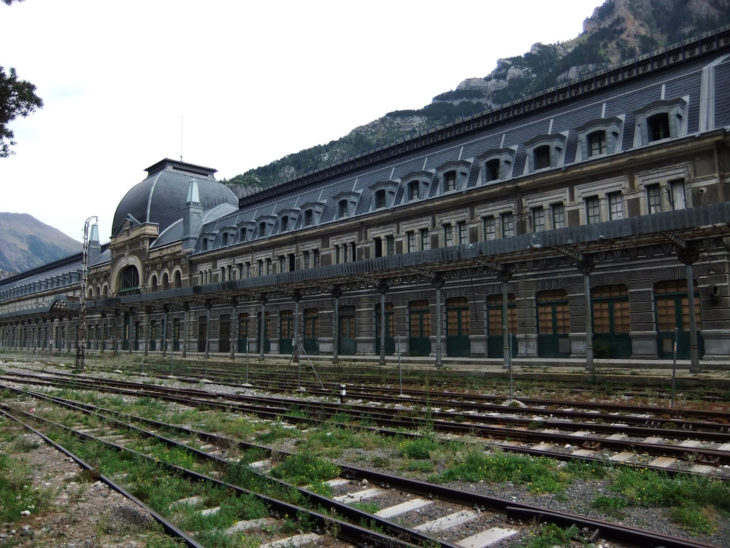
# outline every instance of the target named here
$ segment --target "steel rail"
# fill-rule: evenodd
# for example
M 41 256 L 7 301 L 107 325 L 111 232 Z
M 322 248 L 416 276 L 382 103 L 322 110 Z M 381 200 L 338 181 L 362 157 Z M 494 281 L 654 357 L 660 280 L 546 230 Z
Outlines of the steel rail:
M 730 452 L 710 449 L 618 439 L 611 439 L 593 436 L 581 436 L 487 425 L 476 423 L 462 423 L 425 419 L 417 417 L 393 418 L 392 413 L 381 413 L 369 407 L 356 408 L 320 403 L 310 403 L 303 400 L 284 400 L 272 398 L 256 398 L 249 396 L 225 395 L 225 399 L 235 400 L 235 403 L 223 403 L 223 395 L 197 390 L 180 390 L 142 384 L 113 381 L 60 381 L 72 386 L 85 383 L 94 389 L 99 389 L 99 382 L 114 386 L 115 391 L 125 390 L 128 395 L 150 395 L 188 405 L 205 405 L 210 407 L 254 414 L 260 417 L 275 420 L 280 417 L 294 423 L 320 422 L 342 411 L 361 411 L 371 420 L 382 426 L 410 429 L 428 427 L 437 431 L 465 435 L 482 435 L 498 439 L 508 438 L 528 442 L 546 442 L 579 444 L 587 448 L 636 451 L 641 450 L 656 456 L 666 456 L 714 465 L 730 464 Z M 294 416 L 289 414 L 285 403 L 310 410 L 324 418 Z M 250 404 L 240 404 L 241 399 L 271 404 L 266 410 Z M 184 396 L 170 395 L 175 392 L 189 394 Z M 348 423 L 342 423 L 346 427 L 354 427 Z M 199 399 L 192 398 L 190 394 L 195 394 Z M 588 428 L 592 425 L 577 425 Z M 563 459 L 571 457 L 566 454 Z
M 102 474 L 97 474 L 93 467 L 75 454 L 9 412 L 5 404 L 0 404 L 0 413 L 18 423 L 41 438 L 44 442 L 69 457 L 85 470 L 95 473 L 95 477 L 126 498 L 136 504 L 146 512 L 150 514 L 170 535 L 180 539 L 188 546 L 195 548 L 204 548 L 191 537 L 181 530 L 165 518 L 108 477 Z
M 337 515 L 346 516 L 350 522 L 371 523 L 391 533 L 396 539 L 405 540 L 406 545 L 414 544 L 423 545 L 437 545 L 443 548 L 458 548 L 454 545 L 435 539 L 427 535 L 339 502 L 327 497 L 251 470 L 254 474 L 266 479 L 270 483 L 274 483 L 284 487 L 294 489 L 300 493 L 314 505 L 323 505 L 335 511 Z M 132 431 L 142 436 L 156 439 L 170 446 L 185 450 L 194 454 L 199 458 L 207 459 L 225 467 L 231 466 L 230 462 L 221 458 L 172 439 L 111 418 L 86 407 L 96 407 L 89 404 L 81 404 L 63 399 L 36 393 L 29 393 L 31 397 L 55 403 L 77 411 L 83 412 Z M 123 446 L 83 433 L 93 439 L 127 451 L 135 452 Z M 174 425 L 164 425 L 169 429 L 173 429 Z M 301 508 L 310 514 L 313 510 Z M 111 413 L 118 414 L 110 410 L 104 410 Z
M 367 479 L 370 483 L 380 485 L 387 488 L 396 488 L 430 498 L 436 497 L 442 500 L 468 506 L 497 509 L 506 513 L 508 517 L 516 517 L 525 521 L 531 518 L 537 518 L 563 526 L 575 525 L 594 530 L 600 530 L 602 534 L 611 538 L 647 545 L 659 545 L 669 547 L 707 547 L 712 545 L 623 525 L 566 512 L 560 512 L 534 505 L 520 503 L 510 500 L 478 494 L 357 467 L 337 464 L 341 469 L 341 476 L 351 479 Z M 224 447 L 236 445 L 246 449 L 257 449 L 266 451 L 271 454 L 271 448 L 218 435 L 135 416 L 89 404 L 80 403 L 81 406 L 102 410 L 111 414 L 121 416 L 162 428 L 181 431 Z M 198 450 L 193 450 L 213 460 L 224 460 Z M 60 400 L 72 405 L 70 401 L 47 395 L 44 399 Z M 279 454 L 290 457 L 293 453 L 276 450 Z M 173 444 L 182 445 L 172 439 Z
M 120 452 L 126 452 L 138 458 L 153 462 L 194 481 L 206 481 L 224 488 L 230 489 L 238 494 L 253 496 L 259 499 L 278 515 L 297 515 L 297 513 L 305 513 L 322 526 L 328 526 L 337 530 L 339 539 L 359 545 L 365 540 L 371 546 L 398 547 L 412 548 L 414 544 L 326 515 L 319 512 L 248 490 L 236 485 L 169 463 L 148 456 L 110 441 L 105 440 L 41 417 L 16 410 L 18 412 L 31 418 L 69 432 L 79 438 L 98 442 Z M 446 543 L 438 543 L 445 548 L 457 548 L 456 546 Z M 6 404 L 0 404 L 0 408 L 9 408 Z M 429 536 L 424 538 L 433 541 Z M 424 536 L 419 533 L 413 532 L 417 535 Z M 369 518 L 370 514 L 364 514 Z

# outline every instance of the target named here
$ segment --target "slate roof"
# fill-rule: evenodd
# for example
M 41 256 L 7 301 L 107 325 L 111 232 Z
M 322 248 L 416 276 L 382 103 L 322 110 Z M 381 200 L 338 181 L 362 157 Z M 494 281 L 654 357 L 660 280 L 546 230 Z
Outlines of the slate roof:
M 225 203 L 236 206 L 238 200 L 229 188 L 215 180 L 213 174 L 215 170 L 172 160 L 166 159 L 148 168 L 148 177 L 130 189 L 118 205 L 114 217 L 112 227 L 112 236 L 119 234 L 128 218 L 140 223 L 157 223 L 161 233 L 177 220 L 182 218 L 190 180 L 194 178 L 198 181 L 201 205 L 205 211 Z
M 372 192 L 369 187 L 376 181 L 391 179 L 398 180 L 414 171 L 427 170 L 433 173 L 446 162 L 461 160 L 471 162 L 466 191 L 478 186 L 480 165 L 475 159 L 488 150 L 511 147 L 515 152 L 511 182 L 528 175 L 526 143 L 539 135 L 554 135 L 563 139 L 565 148 L 564 163 L 553 170 L 578 163 L 576 152 L 578 142 L 575 129 L 591 121 L 616 117 L 624 119 L 616 155 L 634 149 L 635 112 L 653 101 L 684 98 L 687 102 L 687 135 L 699 133 L 700 105 L 719 98 L 708 131 L 722 126 L 728 122 L 730 106 L 722 103 L 728 95 L 724 88 L 730 81 L 730 59 L 722 59 L 730 42 L 730 27 L 708 40 L 706 48 L 702 41 L 649 56 L 560 88 L 509 105 L 395 145 L 241 198 L 238 211 L 203 226 L 203 232 L 214 233 L 224 226 L 236 225 L 243 220 L 254 220 L 259 216 L 309 201 L 320 200 L 326 202 L 318 225 L 337 221 L 335 196 L 346 191 L 360 192 L 360 197 L 354 216 L 371 212 Z M 701 96 L 703 68 L 716 62 L 714 88 Z M 402 181 L 392 207 L 406 206 Z M 436 184 L 431 184 L 426 199 L 435 199 L 441 194 Z M 663 142 L 641 146 L 664 146 Z M 229 246 L 238 243 L 229 239 Z

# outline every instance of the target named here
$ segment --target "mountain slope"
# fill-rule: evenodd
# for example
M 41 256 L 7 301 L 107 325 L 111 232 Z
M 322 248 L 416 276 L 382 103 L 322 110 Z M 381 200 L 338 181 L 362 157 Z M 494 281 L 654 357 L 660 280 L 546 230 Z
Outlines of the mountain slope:
M 455 89 L 436 96 L 432 103 L 421 109 L 392 112 L 368 124 L 358 127 L 342 138 L 292 154 L 224 181 L 240 196 L 317 170 L 371 150 L 483 111 L 582 76 L 730 23 L 730 0 L 606 0 L 584 23 L 584 30 L 579 36 L 566 42 L 547 45 L 538 43 L 522 56 L 499 60 L 495 69 L 486 77 L 463 80 Z
M 74 240 L 58 230 L 39 221 L 30 215 L 26 214 L 0 212 L 0 278 L 5 273 L 16 273 L 28 270 L 68 256 L 81 251 L 81 243 Z

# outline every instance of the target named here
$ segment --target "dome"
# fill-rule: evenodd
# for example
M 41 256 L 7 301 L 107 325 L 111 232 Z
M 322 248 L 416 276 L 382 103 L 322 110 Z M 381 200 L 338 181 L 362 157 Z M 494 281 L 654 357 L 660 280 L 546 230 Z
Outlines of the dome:
M 182 217 L 185 208 L 190 179 L 195 178 L 198 183 L 200 203 L 204 212 L 222 204 L 229 204 L 237 208 L 238 200 L 232 191 L 214 178 L 215 169 L 208 168 L 169 159 L 165 159 L 146 169 L 148 174 L 147 178 L 130 189 L 118 205 L 113 219 L 112 236 L 118 235 L 123 229 L 126 221 L 130 220 L 133 224 L 154 223 L 158 224 L 160 233 Z

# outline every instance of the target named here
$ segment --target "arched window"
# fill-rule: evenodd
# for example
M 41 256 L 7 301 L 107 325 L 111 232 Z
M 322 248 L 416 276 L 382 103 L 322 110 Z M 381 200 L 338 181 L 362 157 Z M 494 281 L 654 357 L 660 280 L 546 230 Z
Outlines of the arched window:
M 122 269 L 119 276 L 118 291 L 121 294 L 139 293 L 139 273 L 136 266 L 132 265 L 128 265 Z
M 157 277 L 154 273 L 153 275 L 150 283 L 150 289 L 153 291 L 157 291 L 158 289 L 158 282 Z
M 165 271 L 162 276 L 162 289 L 165 290 L 169 289 L 169 278 L 167 273 Z
M 181 288 L 182 282 L 181 276 L 181 272 L 179 270 L 174 273 L 173 280 L 173 287 L 176 288 Z

